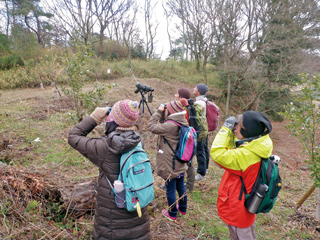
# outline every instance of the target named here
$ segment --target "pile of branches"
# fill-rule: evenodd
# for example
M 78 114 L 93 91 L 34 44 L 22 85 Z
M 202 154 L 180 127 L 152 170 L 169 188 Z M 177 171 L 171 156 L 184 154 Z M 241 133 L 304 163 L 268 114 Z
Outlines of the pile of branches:
M 46 240 L 58 235 L 57 230 L 62 230 L 54 224 L 58 222 L 64 223 L 72 221 L 78 221 L 78 219 L 89 215 L 89 219 L 92 219 L 95 202 L 95 193 L 96 179 L 93 178 L 85 182 L 73 183 L 65 181 L 63 186 L 57 185 L 57 181 L 52 180 L 46 175 L 35 173 L 22 169 L 16 169 L 0 162 L 0 238 L 7 236 L 16 237 L 23 233 L 23 235 L 33 234 L 37 231 L 37 236 L 46 236 Z M 71 234 L 63 230 L 64 234 Z

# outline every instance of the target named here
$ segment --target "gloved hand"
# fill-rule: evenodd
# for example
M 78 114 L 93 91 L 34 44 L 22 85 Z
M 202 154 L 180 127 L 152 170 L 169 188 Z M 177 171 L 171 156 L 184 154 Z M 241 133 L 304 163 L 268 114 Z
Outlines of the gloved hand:
M 225 121 L 223 127 L 229 128 L 232 132 L 233 131 L 235 127 L 238 123 L 238 120 L 234 117 L 228 117 Z
M 98 126 L 99 125 L 100 125 L 104 119 L 105 118 L 107 117 L 107 112 L 109 108 L 110 107 L 100 108 L 102 107 L 97 107 L 91 114 L 90 116 L 94 119 Z

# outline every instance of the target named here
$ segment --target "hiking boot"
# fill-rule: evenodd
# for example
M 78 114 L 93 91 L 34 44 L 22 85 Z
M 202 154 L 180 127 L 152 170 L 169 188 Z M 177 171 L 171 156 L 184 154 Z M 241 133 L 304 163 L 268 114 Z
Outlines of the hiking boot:
M 200 175 L 202 174 L 197 174 L 195 178 L 196 181 L 201 181 L 206 180 L 206 176 Z
M 162 215 L 166 217 L 167 219 L 171 221 L 175 221 L 176 219 L 176 217 L 171 217 L 166 209 L 162 209 Z
M 187 213 L 188 212 L 184 212 L 180 211 L 179 206 L 179 204 L 176 205 L 176 206 L 178 210 L 182 215 L 186 215 Z

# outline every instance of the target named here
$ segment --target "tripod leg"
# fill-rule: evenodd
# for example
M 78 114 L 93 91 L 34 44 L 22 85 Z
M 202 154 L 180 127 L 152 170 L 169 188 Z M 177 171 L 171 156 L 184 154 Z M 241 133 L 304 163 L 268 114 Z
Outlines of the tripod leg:
M 144 101 L 150 114 L 152 117 L 152 114 L 147 102 L 146 101 L 145 99 Z
M 143 100 L 140 100 L 139 108 L 141 105 L 141 117 L 140 132 L 140 136 L 142 134 L 142 130 L 143 120 L 144 106 Z

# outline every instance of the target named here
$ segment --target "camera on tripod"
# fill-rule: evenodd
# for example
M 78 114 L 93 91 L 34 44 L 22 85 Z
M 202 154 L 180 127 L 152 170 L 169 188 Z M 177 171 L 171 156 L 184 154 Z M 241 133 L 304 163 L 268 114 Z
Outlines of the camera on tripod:
M 148 93 L 148 102 L 151 103 L 153 99 L 152 91 L 153 93 L 154 89 L 151 87 L 150 87 L 143 85 L 138 82 L 136 84 L 137 89 L 134 92 L 137 94 L 139 91 L 144 99 L 144 97 L 143 93 Z
M 143 85 L 138 82 L 136 84 L 137 89 L 135 91 L 136 95 L 139 91 L 142 91 L 146 93 L 148 92 L 152 92 L 155 90 L 151 87 L 150 87 Z
M 152 115 L 151 111 L 147 103 L 146 98 L 144 94 L 147 93 L 148 93 L 148 102 L 151 103 L 153 98 L 152 93 L 154 90 L 153 88 L 143 85 L 138 82 L 136 84 L 137 89 L 134 91 L 137 95 L 138 92 L 140 92 L 142 99 L 141 98 L 139 105 L 139 109 L 141 106 L 141 119 L 140 134 L 142 134 L 142 122 L 144 110 L 144 106 L 145 104 L 150 114 L 151 115 Z

